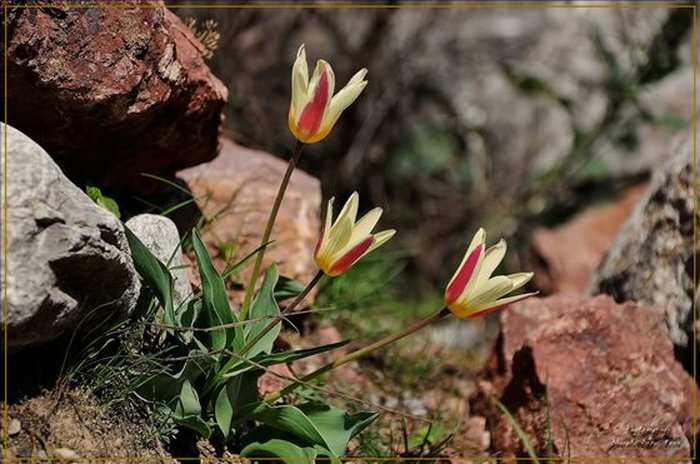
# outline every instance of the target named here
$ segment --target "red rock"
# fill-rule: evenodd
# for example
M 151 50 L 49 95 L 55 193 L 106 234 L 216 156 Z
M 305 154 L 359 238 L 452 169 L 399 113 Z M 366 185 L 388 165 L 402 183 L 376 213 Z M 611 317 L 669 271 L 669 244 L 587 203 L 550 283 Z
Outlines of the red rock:
M 203 47 L 185 25 L 159 1 L 145 0 L 156 8 L 37 8 L 8 10 L 8 113 L 13 124 L 44 147 L 59 164 L 70 179 L 77 183 L 89 182 L 111 189 L 125 188 L 146 191 L 164 187 L 162 183 L 147 179 L 141 173 L 170 176 L 180 169 L 207 161 L 216 156 L 222 118 L 221 111 L 227 99 L 227 89 L 209 70 L 202 58 Z
M 329 324 L 327 325 L 323 325 L 319 328 L 317 332 L 318 342 L 320 345 L 336 343 L 340 342 L 343 338 L 338 330 L 335 326 Z
M 590 284 L 594 273 L 619 231 L 646 190 L 647 184 L 640 184 L 627 190 L 611 205 L 587 209 L 560 226 L 553 228 L 539 228 L 534 231 L 532 237 L 532 251 L 534 256 L 531 266 L 535 272 L 534 285 L 546 293 L 584 293 Z
M 492 449 L 504 457 L 527 456 L 524 446 L 507 419 L 491 399 L 494 395 L 508 408 L 528 436 L 538 455 L 546 456 L 546 436 L 551 428 L 555 456 L 589 458 L 593 462 L 609 457 L 626 458 L 625 462 L 637 462 L 643 458 L 677 458 L 690 460 L 692 434 L 691 402 L 698 389 L 694 381 L 674 358 L 672 345 L 660 327 L 658 317 L 651 308 L 635 303 L 616 304 L 610 296 L 588 297 L 570 295 L 526 300 L 501 313 L 502 329 L 494 352 L 478 384 L 478 392 L 471 397 L 472 414 L 486 417 L 492 440 Z M 545 391 L 548 391 L 551 421 L 548 425 Z
M 204 241 L 210 249 L 212 256 L 217 256 L 221 244 L 233 245 L 234 255 L 232 262 L 247 255 L 260 245 L 261 236 L 287 163 L 265 152 L 244 148 L 227 139 L 222 139 L 222 150 L 220 155 L 211 162 L 181 171 L 176 175 L 186 182 L 208 224 L 201 232 Z M 281 274 L 304 283 L 310 281 L 317 268 L 312 257 L 320 226 L 318 212 L 321 200 L 320 182 L 315 178 L 297 169 L 293 174 L 278 215 L 271 237 L 276 242 L 266 251 L 263 268 L 275 262 L 279 265 Z M 241 282 L 247 283 L 251 266 L 246 266 L 241 273 Z M 219 255 L 217 264 L 221 270 L 226 266 Z
M 261 395 L 266 395 L 275 391 L 279 390 L 289 383 L 289 379 L 294 378 L 293 374 L 285 364 L 279 364 L 268 367 L 269 371 L 265 372 L 258 380 L 258 387 Z

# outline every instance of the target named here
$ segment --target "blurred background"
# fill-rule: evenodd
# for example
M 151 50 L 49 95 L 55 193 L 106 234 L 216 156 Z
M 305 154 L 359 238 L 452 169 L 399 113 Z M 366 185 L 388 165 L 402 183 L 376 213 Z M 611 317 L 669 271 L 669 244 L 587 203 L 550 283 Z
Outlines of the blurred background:
M 615 198 L 621 191 L 645 178 L 661 162 L 672 136 L 688 129 L 691 116 L 691 15 L 680 9 L 619 8 L 389 9 L 270 9 L 214 10 L 183 8 L 173 10 L 182 18 L 194 20 L 201 37 L 209 27 L 219 33 L 218 46 L 207 63 L 230 90 L 224 130 L 238 143 L 287 158 L 293 145 L 286 123 L 289 91 L 289 71 L 299 45 L 305 42 L 311 69 L 320 57 L 333 64 L 339 89 L 357 69 L 367 66 L 369 85 L 358 101 L 347 110 L 328 139 L 307 148 L 300 167 L 321 179 L 324 197 L 344 198 L 356 189 L 366 209 L 378 204 L 386 211 L 381 224 L 400 230 L 391 246 L 407 253 L 408 275 L 417 277 L 412 285 L 402 287 L 407 292 L 435 292 L 449 278 L 475 228 L 485 225 L 493 241 L 503 235 L 512 246 L 507 268 L 528 268 L 528 238 L 535 227 L 559 224 L 579 210 Z

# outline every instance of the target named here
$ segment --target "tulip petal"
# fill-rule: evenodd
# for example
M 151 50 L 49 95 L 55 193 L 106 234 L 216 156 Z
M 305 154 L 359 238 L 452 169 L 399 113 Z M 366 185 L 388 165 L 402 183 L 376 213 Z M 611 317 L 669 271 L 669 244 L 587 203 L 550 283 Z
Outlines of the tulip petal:
M 498 243 L 490 247 L 486 250 L 481 269 L 479 273 L 479 280 L 483 282 L 489 279 L 504 257 L 507 249 L 507 244 L 502 238 Z
M 318 256 L 321 249 L 323 245 L 327 242 L 331 227 L 332 223 L 333 210 L 334 196 L 328 202 L 325 220 L 324 224 L 322 225 L 319 233 L 319 237 L 315 249 L 314 256 Z
M 330 77 L 329 66 L 324 66 L 320 60 L 316 70 L 321 69 L 318 80 L 312 79 L 310 86 L 311 99 L 305 106 L 299 117 L 297 124 L 297 128 L 302 136 L 310 138 L 317 133 L 323 120 L 333 91 Z
M 513 283 L 513 290 L 520 288 L 524 285 L 531 280 L 534 274 L 531 272 L 524 272 L 520 273 L 512 274 L 507 276 Z
M 293 66 L 292 75 L 292 84 L 291 91 L 292 95 L 291 100 L 291 108 L 294 119 L 298 116 L 307 102 L 308 86 L 308 67 L 305 50 L 305 45 L 302 43 L 297 52 L 297 56 Z
M 485 230 L 481 227 L 475 234 L 468 248 L 460 265 L 448 284 L 448 288 L 450 287 L 462 268 L 463 268 L 468 258 L 476 247 L 480 244 L 483 244 L 485 241 Z
M 346 247 L 352 231 L 352 227 L 349 218 L 345 217 L 339 219 L 333 227 L 331 233 L 328 234 L 328 238 L 319 249 L 315 256 L 316 263 L 324 272 L 328 273 L 331 266 L 338 256 L 343 254 Z
M 395 229 L 389 229 L 381 232 L 374 234 L 374 242 L 368 251 L 370 252 L 376 249 L 385 243 L 389 240 L 395 235 L 396 231 Z
M 333 230 L 329 237 L 326 248 L 332 260 L 339 254 L 342 254 L 344 248 L 346 248 L 349 242 L 352 232 L 352 223 L 348 217 L 339 217 L 337 221 L 333 226 Z
M 367 68 L 362 68 L 362 69 L 358 71 L 355 75 L 353 75 L 346 85 L 345 87 L 348 87 L 353 85 L 364 81 L 364 77 L 365 77 L 368 71 Z
M 473 291 L 469 293 L 470 297 L 468 303 L 471 308 L 479 308 L 490 303 L 500 298 L 513 290 L 513 282 L 507 276 L 496 276 L 474 287 Z
M 374 236 L 370 236 L 347 251 L 333 262 L 329 270 L 329 275 L 333 276 L 338 275 L 344 272 L 348 269 L 363 256 L 368 252 L 374 240 Z
M 359 96 L 367 85 L 367 80 L 347 85 L 347 86 L 342 89 L 332 98 L 325 118 L 320 132 L 330 132 L 344 110 L 352 104 Z
M 359 196 L 357 192 L 353 192 L 348 199 L 341 210 L 336 220 L 336 224 L 343 218 L 347 217 L 350 221 L 351 227 L 355 225 L 355 220 L 357 215 L 359 204 Z
M 489 313 L 503 308 L 508 305 L 527 298 L 537 294 L 539 292 L 531 292 L 501 299 L 479 308 L 477 311 L 473 312 L 466 317 L 470 318 L 483 316 Z
M 372 230 L 376 225 L 382 214 L 382 209 L 378 207 L 373 209 L 363 216 L 354 226 L 350 243 L 357 243 L 362 240 L 371 233 Z
M 323 243 L 327 242 L 332 227 L 333 215 L 333 207 L 335 198 L 333 197 L 329 199 L 327 206 L 327 210 L 324 224 L 322 228 L 322 239 Z
M 466 255 L 464 260 L 448 285 L 445 294 L 445 302 L 447 306 L 449 306 L 456 302 L 463 293 L 473 276 L 484 251 L 484 244 L 481 243 L 472 251 Z

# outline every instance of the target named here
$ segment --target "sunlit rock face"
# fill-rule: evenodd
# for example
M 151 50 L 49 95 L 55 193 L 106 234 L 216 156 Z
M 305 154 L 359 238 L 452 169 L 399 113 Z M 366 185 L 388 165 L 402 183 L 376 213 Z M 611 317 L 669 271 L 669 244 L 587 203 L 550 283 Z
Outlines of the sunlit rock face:
M 626 462 L 637 462 L 644 458 L 673 458 L 690 461 L 693 433 L 693 396 L 698 393 L 694 380 L 674 358 L 673 345 L 664 332 L 658 313 L 645 304 L 630 302 L 619 304 L 607 296 L 562 295 L 524 300 L 501 312 L 502 328 L 490 360 L 477 383 L 477 393 L 471 397 L 471 411 L 473 415 L 486 417 L 492 440 L 492 447 L 503 457 L 528 456 L 522 441 L 502 411 L 492 399 L 497 398 L 509 411 L 531 440 L 537 456 L 584 457 L 596 462 L 605 457 L 626 458 Z M 546 441 L 551 432 L 551 447 Z
M 164 188 L 162 184 L 142 176 L 142 173 L 168 177 L 179 169 L 210 160 L 216 155 L 223 108 L 227 98 L 227 89 L 210 71 L 202 57 L 203 47 L 186 26 L 159 1 L 147 0 L 154 8 L 42 8 L 18 9 L 8 12 L 7 77 L 9 82 L 7 100 L 11 123 L 42 145 L 72 181 L 80 185 L 86 182 L 115 191 L 137 191 L 145 193 Z

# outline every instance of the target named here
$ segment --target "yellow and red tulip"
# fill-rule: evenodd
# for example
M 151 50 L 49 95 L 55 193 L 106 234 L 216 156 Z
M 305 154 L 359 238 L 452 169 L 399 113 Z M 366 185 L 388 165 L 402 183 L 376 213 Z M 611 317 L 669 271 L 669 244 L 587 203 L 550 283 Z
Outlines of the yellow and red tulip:
M 364 78 L 367 72 L 365 68 L 359 70 L 338 93 L 334 96 L 335 77 L 330 64 L 323 60 L 318 60 L 313 74 L 310 81 L 308 75 L 308 68 L 304 44 L 298 50 L 292 73 L 292 94 L 288 118 L 289 128 L 293 135 L 300 141 L 304 143 L 314 143 L 320 141 L 328 135 L 342 113 L 360 94 L 368 82 Z
M 486 235 L 483 228 L 477 231 L 459 267 L 447 286 L 444 297 L 445 304 L 450 311 L 458 317 L 464 319 L 481 316 L 515 302 L 536 294 L 536 292 L 523 294 L 509 297 L 504 297 L 509 293 L 524 286 L 534 275 L 530 272 L 525 272 L 508 275 L 491 276 L 504 257 L 507 249 L 506 242 L 502 239 L 496 244 L 486 249 L 485 244 Z
M 329 276 L 336 276 L 342 274 L 364 256 L 385 243 L 397 232 L 392 229 L 372 234 L 371 232 L 377 223 L 382 213 L 382 208 L 374 208 L 356 222 L 359 202 L 359 195 L 355 192 L 349 198 L 334 222 L 333 219 L 333 208 L 334 198 L 329 199 L 325 223 L 322 227 L 315 251 L 315 260 L 320 269 Z

